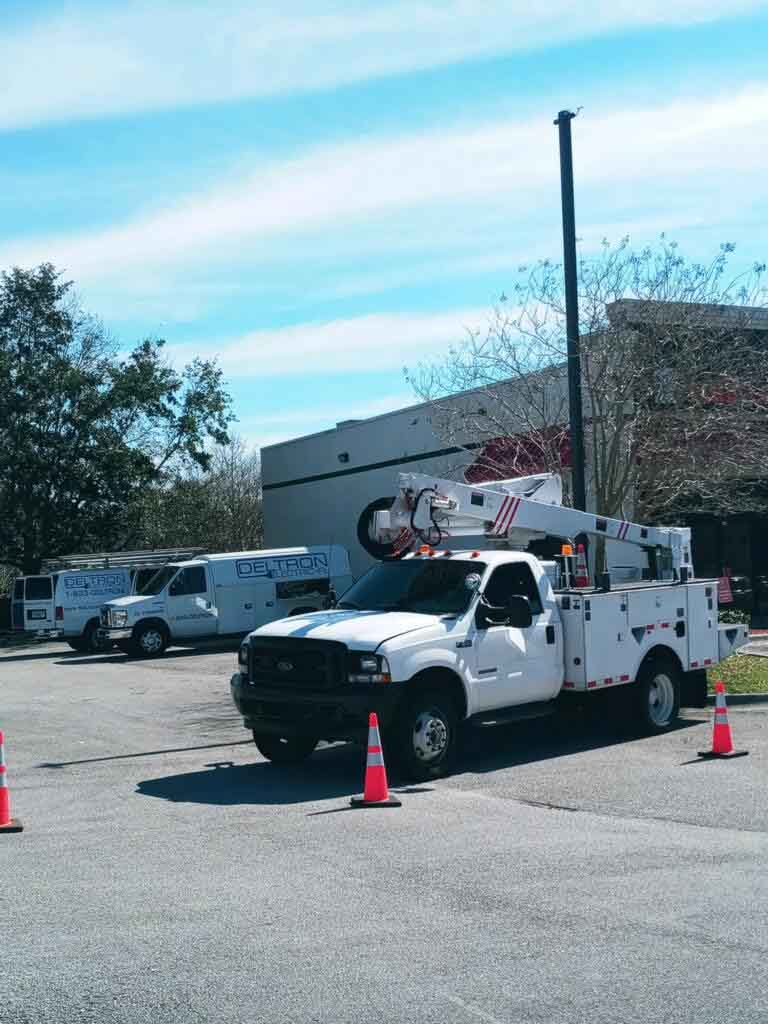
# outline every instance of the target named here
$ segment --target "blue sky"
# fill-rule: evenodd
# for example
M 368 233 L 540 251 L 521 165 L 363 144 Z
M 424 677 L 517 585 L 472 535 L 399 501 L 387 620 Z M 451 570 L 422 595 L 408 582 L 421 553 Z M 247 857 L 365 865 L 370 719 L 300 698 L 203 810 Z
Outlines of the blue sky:
M 126 347 L 147 334 L 166 337 L 173 360 L 218 354 L 235 401 L 239 433 L 258 445 L 329 427 L 337 420 L 381 412 L 412 401 L 401 367 L 438 356 L 469 327 L 481 329 L 521 261 L 561 254 L 557 137 L 551 121 L 560 107 L 584 107 L 574 126 L 578 231 L 585 251 L 628 233 L 640 245 L 664 231 L 695 257 L 711 255 L 722 241 L 736 242 L 739 265 L 766 256 L 768 97 L 768 2 L 582 0 L 581 4 L 454 0 L 395 2 L 127 2 L 33 3 L 3 0 L 4 30 L 0 40 L 0 267 L 54 261 L 74 279 L 85 306 L 98 313 Z

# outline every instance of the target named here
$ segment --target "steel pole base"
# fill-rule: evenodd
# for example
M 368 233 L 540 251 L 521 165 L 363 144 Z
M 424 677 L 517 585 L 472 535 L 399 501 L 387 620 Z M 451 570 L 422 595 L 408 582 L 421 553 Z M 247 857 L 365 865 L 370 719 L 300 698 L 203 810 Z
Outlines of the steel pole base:
M 378 801 L 367 801 L 362 797 L 355 797 L 350 799 L 350 806 L 354 808 L 375 808 L 398 807 L 402 806 L 402 802 L 394 796 L 389 796 L 386 800 Z
M 0 825 L 0 833 L 19 833 L 23 831 L 23 823 L 18 819 L 11 818 L 9 822 L 3 825 Z
M 698 751 L 698 757 L 705 759 L 727 759 L 745 756 L 749 755 L 749 751 L 743 750 L 733 750 L 726 753 L 718 753 L 711 751 Z

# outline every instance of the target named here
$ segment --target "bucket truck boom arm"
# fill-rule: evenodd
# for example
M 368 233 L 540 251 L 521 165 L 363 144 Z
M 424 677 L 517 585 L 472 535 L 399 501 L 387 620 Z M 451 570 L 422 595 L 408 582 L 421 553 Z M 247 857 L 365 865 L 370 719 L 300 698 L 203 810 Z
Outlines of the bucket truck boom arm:
M 645 526 L 627 521 L 607 518 L 561 505 L 562 489 L 559 476 L 547 474 L 477 485 L 469 485 L 418 474 L 400 474 L 397 497 L 388 511 L 374 513 L 371 532 L 378 542 L 391 544 L 393 557 L 399 557 L 421 544 L 437 545 L 447 538 L 481 536 L 488 541 L 505 543 L 509 547 L 525 548 L 531 541 L 548 535 L 570 540 L 583 534 L 670 552 L 669 563 L 678 578 L 693 576 L 690 529 L 684 528 Z

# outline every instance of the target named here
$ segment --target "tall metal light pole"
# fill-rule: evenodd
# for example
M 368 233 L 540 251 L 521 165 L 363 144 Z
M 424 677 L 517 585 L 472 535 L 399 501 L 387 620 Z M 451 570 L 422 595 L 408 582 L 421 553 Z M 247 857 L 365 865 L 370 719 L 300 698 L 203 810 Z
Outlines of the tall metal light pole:
M 567 110 L 561 110 L 553 123 L 559 127 L 564 262 L 570 425 L 570 437 L 573 503 L 575 508 L 586 511 L 584 435 L 583 428 L 577 274 L 576 240 L 571 127 L 571 121 L 577 114 Z

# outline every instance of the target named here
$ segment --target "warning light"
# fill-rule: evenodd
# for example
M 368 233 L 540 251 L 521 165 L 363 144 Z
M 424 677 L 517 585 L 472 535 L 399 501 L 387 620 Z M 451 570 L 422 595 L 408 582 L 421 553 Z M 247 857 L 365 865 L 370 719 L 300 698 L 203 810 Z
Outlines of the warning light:
M 423 545 L 419 547 L 418 552 L 420 554 L 429 554 L 431 550 L 429 546 L 430 545 Z
M 570 544 L 563 544 L 561 547 L 561 556 L 573 556 L 574 552 L 573 551 L 573 546 Z
M 479 551 L 473 551 L 470 557 L 473 558 L 479 557 L 480 553 Z

